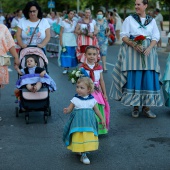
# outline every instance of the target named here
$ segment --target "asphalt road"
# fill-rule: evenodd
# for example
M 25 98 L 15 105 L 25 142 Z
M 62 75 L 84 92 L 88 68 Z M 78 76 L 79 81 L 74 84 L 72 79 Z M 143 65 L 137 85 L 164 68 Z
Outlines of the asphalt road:
M 100 146 L 98 151 L 92 152 L 88 155 L 91 161 L 91 165 L 84 165 L 79 161 L 80 157 L 66 149 L 62 141 L 63 128 L 69 116 L 62 113 L 62 109 L 69 105 L 71 99 L 75 93 L 75 86 L 70 83 L 67 76 L 62 74 L 62 68 L 58 67 L 56 58 L 49 58 L 49 64 L 48 66 L 50 75 L 56 82 L 58 89 L 55 93 L 50 93 L 50 99 L 52 111 L 52 116 L 48 118 L 48 123 L 44 125 L 42 112 L 34 112 L 30 113 L 30 124 L 26 125 L 25 123 L 24 114 L 20 114 L 19 118 L 15 118 L 15 107 L 18 106 L 14 103 L 15 99 L 14 95 L 15 83 L 17 79 L 17 75 L 12 65 L 10 68 L 10 84 L 3 89 L 0 90 L 0 115 L 3 119 L 0 123 L 0 169 L 3 170 L 87 170 L 101 170 L 105 169 L 112 170 L 170 170 L 170 108 L 162 107 L 153 107 L 152 111 L 157 115 L 157 119 L 150 119 L 145 117 L 141 114 L 139 118 L 132 118 L 131 113 L 132 107 L 126 107 L 115 101 L 108 99 L 111 107 L 110 129 L 108 135 L 103 136 L 99 136 Z M 109 50 L 107 59 L 109 72 L 104 74 L 107 92 L 108 94 L 112 80 L 111 73 L 117 58 L 119 47 L 119 45 L 109 47 Z M 168 53 L 159 53 L 159 57 L 162 73 L 163 71 Z

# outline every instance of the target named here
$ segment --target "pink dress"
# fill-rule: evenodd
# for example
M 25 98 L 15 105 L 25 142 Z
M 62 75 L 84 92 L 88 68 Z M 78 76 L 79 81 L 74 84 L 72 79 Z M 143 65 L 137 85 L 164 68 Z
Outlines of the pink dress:
M 94 73 L 95 80 L 94 83 L 98 90 L 95 90 L 92 94 L 96 100 L 98 104 L 104 105 L 104 112 L 106 120 L 106 128 L 109 129 L 110 113 L 110 107 L 108 101 L 105 99 L 100 86 L 100 72 L 101 74 L 103 70 L 102 69 L 100 70 L 95 70 Z M 87 64 L 92 70 L 94 66 L 95 65 L 92 65 Z M 90 71 L 86 70 L 86 71 L 88 74 L 89 76 Z
M 0 56 L 2 56 L 6 54 L 12 46 L 15 46 L 15 43 L 8 29 L 5 25 L 1 24 L 0 25 Z M 0 85 L 4 84 L 8 84 L 9 83 L 9 79 L 8 68 L 7 66 L 1 66 L 1 62 L 0 64 Z

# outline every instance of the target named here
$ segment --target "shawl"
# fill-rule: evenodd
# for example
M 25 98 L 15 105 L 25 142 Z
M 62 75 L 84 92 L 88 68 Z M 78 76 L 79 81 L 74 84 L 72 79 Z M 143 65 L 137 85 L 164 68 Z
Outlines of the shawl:
M 102 69 L 102 65 L 101 67 L 98 63 L 95 63 L 95 65 L 93 69 L 92 69 L 85 63 L 83 63 L 81 67 L 82 67 L 86 70 L 90 71 L 90 77 L 94 83 L 95 80 L 94 73 L 95 70 L 101 70 Z
M 140 19 L 139 14 L 138 16 L 135 12 L 135 14 L 131 14 L 132 17 L 137 21 L 140 26 L 139 28 L 143 28 L 146 29 L 146 26 L 151 22 L 153 18 L 151 16 L 147 15 L 146 14 L 146 19 L 144 23 L 145 24 L 142 24 Z
M 80 24 L 86 24 L 87 26 L 88 32 L 90 32 L 90 23 L 92 23 L 92 19 L 90 19 L 89 23 L 85 23 L 84 20 L 84 18 L 82 18 L 77 22 Z

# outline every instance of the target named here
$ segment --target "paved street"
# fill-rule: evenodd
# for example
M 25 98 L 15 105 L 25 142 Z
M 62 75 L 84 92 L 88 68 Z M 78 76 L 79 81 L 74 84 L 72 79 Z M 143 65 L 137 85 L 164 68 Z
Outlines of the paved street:
M 0 115 L 3 119 L 0 123 L 0 169 L 3 170 L 87 170 L 105 170 L 103 169 L 112 170 L 170 170 L 170 108 L 162 107 L 153 107 L 152 111 L 157 115 L 157 119 L 150 119 L 145 117 L 141 114 L 139 118 L 132 118 L 131 113 L 132 107 L 126 107 L 115 101 L 108 99 L 111 107 L 110 129 L 108 135 L 103 136 L 99 136 L 100 146 L 98 151 L 92 152 L 88 155 L 91 161 L 91 165 L 83 165 L 79 160 L 79 156 L 78 156 L 66 149 L 62 141 L 62 136 L 63 128 L 69 116 L 63 114 L 62 109 L 69 105 L 71 99 L 75 93 L 75 85 L 72 85 L 67 76 L 62 74 L 62 68 L 58 67 L 57 60 L 56 58 L 49 58 L 49 63 L 48 67 L 50 76 L 54 79 L 57 85 L 58 89 L 55 93 L 50 93 L 50 99 L 52 111 L 51 117 L 49 117 L 47 125 L 43 123 L 43 112 L 34 112 L 30 113 L 30 124 L 26 125 L 25 123 L 24 114 L 20 114 L 19 118 L 15 118 L 15 110 L 16 104 L 14 103 L 15 99 L 13 92 L 15 88 L 15 83 L 17 79 L 17 75 L 12 65 L 10 68 L 10 84 L 3 89 L 0 90 Z M 111 73 L 116 60 L 120 45 L 110 46 L 107 59 L 109 72 L 104 74 L 104 78 L 108 95 L 112 80 Z M 159 52 L 159 58 L 162 74 L 164 69 L 166 60 L 168 54 L 166 53 Z

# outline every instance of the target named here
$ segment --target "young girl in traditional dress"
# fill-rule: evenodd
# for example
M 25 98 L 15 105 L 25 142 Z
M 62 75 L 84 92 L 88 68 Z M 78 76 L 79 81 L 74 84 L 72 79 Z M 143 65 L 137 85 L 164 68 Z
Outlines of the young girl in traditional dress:
M 83 63 L 81 67 L 85 70 L 94 83 L 95 89 L 93 93 L 92 94 L 96 100 L 97 102 L 97 106 L 101 113 L 103 117 L 106 121 L 106 126 L 104 129 L 101 123 L 100 119 L 97 118 L 98 122 L 98 134 L 107 134 L 109 126 L 110 111 L 110 107 L 107 100 L 107 96 L 106 92 L 105 85 L 102 73 L 103 71 L 102 66 L 100 66 L 97 62 L 97 51 L 98 51 L 97 47 L 93 46 L 87 46 L 85 50 L 85 55 L 86 59 L 85 63 Z
M 98 138 L 98 126 L 95 114 L 99 117 L 102 123 L 102 126 L 105 127 L 105 121 L 101 114 L 96 105 L 97 102 L 91 94 L 91 93 L 94 89 L 94 85 L 91 79 L 87 77 L 78 78 L 76 90 L 77 94 L 73 98 L 71 101 L 70 105 L 62 111 L 66 114 L 71 112 L 70 118 L 65 127 L 63 136 L 63 140 L 66 145 L 68 149 L 72 150 L 72 152 L 76 152 L 81 153 L 81 156 L 80 161 L 84 163 L 85 164 L 90 164 L 90 160 L 88 158 L 85 152 L 97 150 L 99 145 Z

